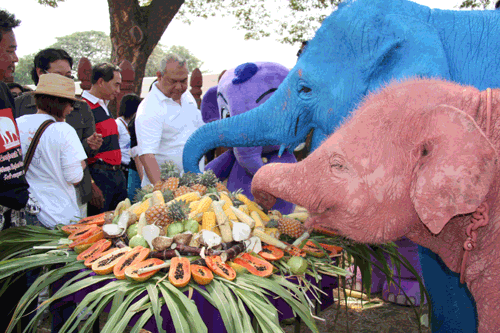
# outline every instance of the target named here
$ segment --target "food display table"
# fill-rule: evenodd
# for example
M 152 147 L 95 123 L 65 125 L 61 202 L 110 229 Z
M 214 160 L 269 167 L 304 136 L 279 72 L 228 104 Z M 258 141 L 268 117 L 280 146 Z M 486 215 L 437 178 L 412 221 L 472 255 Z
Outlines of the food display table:
M 196 306 L 209 332 L 218 333 L 222 333 L 227 332 L 221 315 L 218 309 L 213 305 L 197 290 L 192 290 L 183 292 L 187 295 L 191 293 L 190 297 Z M 322 279 L 317 284 L 311 276 L 306 277 L 310 282 L 325 293 L 321 294 L 318 302 L 309 291 L 308 297 L 322 310 L 333 304 L 333 291 L 338 285 L 338 278 L 328 275 L 321 274 Z M 58 307 L 69 302 L 80 303 L 88 293 L 95 291 L 116 279 L 112 279 L 98 283 L 67 296 L 54 303 L 54 307 Z M 295 317 L 294 316 L 292 309 L 284 300 L 274 295 L 269 295 L 268 298 L 278 312 L 279 317 L 279 321 Z M 162 327 L 166 332 L 176 332 L 169 308 L 165 304 L 161 309 Z M 154 316 L 153 315 L 143 327 L 145 329 L 152 332 L 157 333 L 158 331 Z M 68 279 L 63 279 L 53 284 L 53 291 L 57 290 Z M 129 325 L 134 325 L 143 314 L 140 312 L 133 316 Z M 108 312 L 112 308 L 110 303 L 103 312 Z M 296 277 L 289 277 L 290 281 L 297 283 Z M 203 290 L 207 289 L 203 286 L 199 286 Z M 136 298 L 140 299 L 144 294 Z M 97 331 L 97 326 L 93 331 Z

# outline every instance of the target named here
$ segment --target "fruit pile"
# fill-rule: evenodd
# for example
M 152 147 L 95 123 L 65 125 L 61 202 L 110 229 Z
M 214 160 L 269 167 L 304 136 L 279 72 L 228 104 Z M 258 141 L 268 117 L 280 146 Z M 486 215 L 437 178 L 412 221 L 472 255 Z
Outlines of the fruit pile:
M 319 257 L 337 253 L 340 248 L 307 240 L 308 234 L 302 224 L 308 214 L 292 214 L 285 216 L 274 210 L 267 214 L 254 202 L 238 191 L 232 193 L 220 182 L 212 171 L 207 171 L 200 175 L 189 173 L 180 174 L 172 163 L 168 162 L 162 165 L 162 180 L 153 186 L 148 186 L 138 191 L 134 205 L 127 199 L 120 203 L 113 212 L 109 212 L 86 218 L 75 224 L 61 227 L 73 242 L 68 246 L 80 254 L 76 257 L 97 274 L 114 274 L 117 279 L 129 279 L 135 281 L 144 281 L 162 269 L 168 269 L 168 279 L 175 286 L 182 287 L 188 284 L 192 277 L 199 284 L 209 284 L 215 274 L 231 281 L 238 273 L 246 272 L 263 277 L 273 274 L 276 269 L 272 262 L 287 257 L 291 274 L 303 274 L 307 269 L 306 254 Z M 282 234 L 297 240 L 293 245 L 280 240 Z

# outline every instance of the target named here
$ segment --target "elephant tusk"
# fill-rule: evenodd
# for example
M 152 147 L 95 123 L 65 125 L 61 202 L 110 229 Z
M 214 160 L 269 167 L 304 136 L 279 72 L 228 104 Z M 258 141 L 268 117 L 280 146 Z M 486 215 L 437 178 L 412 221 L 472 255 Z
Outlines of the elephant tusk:
M 280 146 L 280 148 L 278 153 L 278 157 L 281 157 L 284 152 L 286 148 L 283 144 Z

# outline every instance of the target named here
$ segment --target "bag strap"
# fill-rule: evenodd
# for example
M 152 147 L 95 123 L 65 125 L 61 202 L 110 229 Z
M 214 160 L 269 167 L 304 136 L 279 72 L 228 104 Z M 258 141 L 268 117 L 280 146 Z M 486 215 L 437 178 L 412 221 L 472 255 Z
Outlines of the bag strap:
M 129 134 L 130 136 L 130 131 L 127 124 L 122 118 L 118 118 L 122 123 L 125 127 L 127 131 Z
M 33 157 L 37 146 L 40 139 L 43 133 L 48 126 L 55 122 L 54 120 L 49 119 L 42 123 L 35 134 L 32 140 L 25 156 L 24 163 L 24 169 L 25 173 L 26 173 Z

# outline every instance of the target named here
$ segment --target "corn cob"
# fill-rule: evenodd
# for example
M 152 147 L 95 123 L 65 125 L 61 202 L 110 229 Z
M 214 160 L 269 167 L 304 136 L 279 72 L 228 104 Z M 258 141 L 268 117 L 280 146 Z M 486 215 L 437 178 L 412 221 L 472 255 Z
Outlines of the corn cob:
M 254 202 L 248 198 L 248 197 L 241 193 L 240 193 L 236 195 L 236 199 L 244 203 L 248 208 L 250 212 L 252 211 L 256 211 L 264 222 L 268 222 L 270 219 L 268 215 L 264 213 L 260 207 Z
M 256 236 L 264 243 L 275 246 L 281 249 L 287 249 L 287 245 L 286 244 L 271 236 L 264 231 L 260 229 L 257 228 L 253 230 L 253 235 Z
M 245 204 L 246 205 L 242 205 L 238 206 L 238 208 L 239 210 L 247 215 L 251 214 L 250 213 L 250 210 L 249 210 L 247 205 Z
M 162 192 L 158 190 L 153 192 L 151 198 L 150 197 L 151 202 L 151 206 L 157 205 L 160 204 L 165 204 L 164 198 Z
M 197 202 L 199 202 L 196 209 L 192 211 L 189 215 L 189 218 L 193 219 L 199 222 L 201 222 L 204 213 L 208 211 L 210 211 L 209 210 L 211 206 L 212 200 L 209 196 L 206 196 Z
M 224 200 L 225 202 L 221 209 L 225 210 L 229 208 L 229 207 L 233 205 L 233 204 L 230 198 L 226 193 L 222 192 L 223 193 L 219 193 L 220 197 L 220 200 Z
M 206 212 L 202 214 L 202 221 L 201 230 L 206 230 L 214 232 L 220 236 L 221 236 L 220 230 L 217 225 L 215 213 L 213 212 Z
M 215 214 L 219 228 L 221 233 L 221 237 L 223 242 L 229 242 L 233 241 L 232 232 L 231 228 L 229 224 L 229 221 L 222 208 L 221 203 L 220 201 L 213 201 L 212 204 L 211 204 Z
M 127 209 L 128 211 L 134 213 L 134 215 L 137 210 L 138 210 L 139 206 L 143 203 L 141 202 L 136 202 Z
M 217 225 L 216 221 L 216 217 L 214 212 L 204 212 L 202 216 L 202 222 L 201 229 L 204 230 L 213 231 L 212 229 Z
M 248 215 L 241 211 L 240 209 L 233 206 L 230 207 L 230 208 L 234 213 L 237 216 L 238 220 L 250 226 L 250 228 L 254 228 L 256 224 L 254 220 Z
M 196 200 L 198 201 L 194 201 L 189 204 L 190 213 L 191 212 L 195 212 L 200 202 L 200 200 Z
M 140 203 L 141 204 L 134 209 L 132 210 L 131 208 L 131 212 L 139 216 L 143 213 L 147 211 L 147 210 L 151 205 L 151 199 L 149 198 L 147 199 Z
M 277 239 L 280 237 L 281 233 L 278 228 L 265 228 L 264 231 L 271 236 Z
M 210 210 L 211 204 L 213 200 L 209 197 L 211 196 L 206 196 L 201 199 L 199 204 L 196 210 L 198 214 L 199 213 L 203 213 Z
M 302 222 L 305 222 L 309 216 L 308 212 L 298 212 L 294 213 L 291 213 L 285 216 L 285 217 L 292 218 L 296 219 Z
M 202 198 L 198 192 L 190 192 L 179 196 L 172 200 L 167 203 L 167 206 L 169 206 L 175 201 L 179 201 L 183 200 L 187 203 L 188 203 L 199 200 Z
M 265 226 L 262 220 L 257 212 L 253 211 L 250 213 L 250 217 L 255 221 L 255 228 L 261 228 L 259 229 L 264 230 Z
M 224 210 L 224 211 L 227 216 L 228 217 L 230 221 L 238 221 L 238 218 L 237 217 L 231 208 L 231 207 L 228 208 Z

